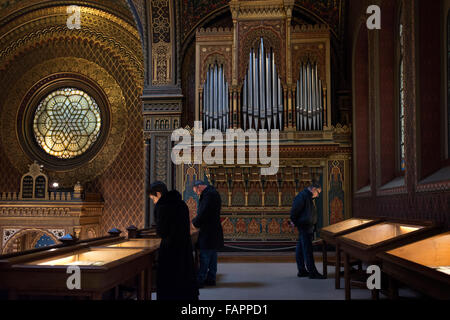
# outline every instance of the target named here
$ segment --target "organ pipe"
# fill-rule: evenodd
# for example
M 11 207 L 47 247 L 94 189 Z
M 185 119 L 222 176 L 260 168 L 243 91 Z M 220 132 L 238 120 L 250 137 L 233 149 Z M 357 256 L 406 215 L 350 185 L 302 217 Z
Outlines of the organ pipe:
M 278 103 L 279 99 L 278 98 L 278 94 L 282 94 L 278 92 L 278 79 L 273 54 L 272 57 L 272 62 L 271 60 L 272 66 L 272 89 L 273 87 L 272 102 L 274 120 L 273 125 L 275 129 L 277 127 L 278 119 Z
M 221 131 L 228 129 L 230 123 L 229 94 L 229 89 L 228 84 L 225 80 L 223 66 L 216 63 L 214 65 L 210 65 L 208 68 L 205 84 L 203 86 L 203 127 L 205 130 L 212 129 L 217 129 Z
M 243 113 L 243 118 L 245 119 L 247 116 L 247 106 L 248 100 L 247 95 L 248 93 L 247 84 L 248 83 L 244 82 L 243 93 L 243 109 L 242 107 Z M 246 129 L 246 123 L 244 120 L 243 124 L 244 132 Z
M 206 82 L 209 84 L 209 103 L 207 107 L 210 115 L 209 120 L 209 124 L 208 129 L 213 128 L 213 73 L 211 68 L 209 68 L 209 81 Z
M 254 58 L 253 50 L 251 50 L 250 57 L 248 75 L 249 82 L 247 83 L 248 93 L 248 101 L 249 107 L 248 111 L 249 119 L 249 128 L 252 128 L 253 120 L 253 108 L 254 102 L 253 98 L 254 94 L 253 95 L 254 90 L 254 86 L 253 82 L 254 76 L 254 68 L 253 64 Z M 244 122 L 245 124 L 248 120 L 244 118 Z
M 268 128 L 272 128 L 272 121 L 273 111 L 272 98 L 273 94 L 272 89 L 272 64 L 271 57 L 272 55 L 270 51 L 266 56 L 266 69 L 267 73 L 266 78 L 267 100 L 267 107 L 266 105 Z
M 297 124 L 297 130 L 302 131 L 310 131 L 323 130 L 324 108 L 325 104 L 324 102 L 322 81 L 318 75 L 318 68 L 317 63 L 312 63 L 309 61 L 305 63 L 301 63 L 299 75 L 299 80 L 297 81 L 296 94 L 296 108 L 295 108 Z
M 259 85 L 260 89 L 259 94 L 260 92 L 260 99 L 261 105 L 259 114 L 261 126 L 261 130 L 265 128 L 264 124 L 266 119 L 266 98 L 267 100 L 266 91 L 266 85 L 267 85 L 265 80 L 266 76 L 265 63 L 265 54 L 263 41 L 261 38 L 261 41 L 259 53 L 259 68 L 260 80 Z
M 254 92 L 254 96 L 253 113 L 255 122 L 253 128 L 257 129 L 258 131 L 259 112 L 260 106 L 259 96 L 260 84 L 260 79 L 259 58 L 257 53 L 254 53 L 254 82 L 253 80 L 254 89 L 253 87 Z
M 250 50 L 248 69 L 244 80 L 242 94 L 242 126 L 244 130 L 251 129 L 283 129 L 284 110 L 283 99 L 283 92 L 275 61 L 275 55 L 272 49 L 265 47 L 262 38 L 259 47 Z M 319 77 L 318 66 L 314 61 L 301 62 L 298 80 L 296 84 L 294 97 L 295 103 L 293 110 L 297 131 L 308 131 L 323 130 L 326 112 L 326 103 L 325 90 L 322 81 Z M 221 131 L 228 129 L 230 125 L 230 99 L 229 86 L 225 79 L 223 66 L 217 63 L 209 66 L 207 71 L 206 80 L 203 86 L 202 100 L 203 106 L 203 126 L 205 130 L 215 128 Z
M 249 60 L 248 69 L 244 80 L 243 89 L 245 93 L 243 96 L 243 119 L 244 129 L 282 129 L 283 111 L 283 100 L 281 86 L 281 81 L 278 75 L 275 63 L 273 50 L 264 46 L 264 42 L 262 37 L 258 48 L 252 48 L 249 55 Z

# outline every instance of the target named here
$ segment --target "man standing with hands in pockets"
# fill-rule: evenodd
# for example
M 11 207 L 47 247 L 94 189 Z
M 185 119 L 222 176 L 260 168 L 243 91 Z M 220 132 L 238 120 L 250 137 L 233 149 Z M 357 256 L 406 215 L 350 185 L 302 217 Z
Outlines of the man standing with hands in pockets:
M 200 265 L 198 273 L 198 284 L 201 289 L 205 285 L 216 286 L 217 260 L 217 250 L 223 247 L 224 243 L 223 235 L 223 231 L 220 219 L 221 207 L 221 197 L 214 187 L 209 185 L 202 181 L 195 181 L 193 188 L 194 192 L 199 196 L 199 204 L 196 217 L 192 221 L 193 225 L 199 229 L 198 241 L 197 244 L 199 251 L 199 255 Z
M 291 221 L 297 228 L 299 232 L 299 237 L 296 248 L 296 259 L 298 270 L 298 277 L 308 277 L 311 279 L 325 279 L 325 277 L 317 271 L 314 261 L 312 244 L 314 228 L 317 223 L 317 209 L 315 203 L 315 199 L 318 198 L 322 190 L 320 185 L 314 182 L 310 186 L 306 188 L 295 197 L 291 210 Z

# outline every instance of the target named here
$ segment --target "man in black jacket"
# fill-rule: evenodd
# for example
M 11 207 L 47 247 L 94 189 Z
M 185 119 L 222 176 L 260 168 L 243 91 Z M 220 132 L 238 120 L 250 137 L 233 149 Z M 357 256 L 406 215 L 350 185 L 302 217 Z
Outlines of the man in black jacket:
M 165 184 L 158 181 L 151 184 L 149 192 L 149 195 L 155 204 L 155 213 L 157 224 L 157 233 L 161 240 L 158 257 L 157 282 L 157 300 L 198 300 L 199 292 L 197 286 L 196 275 L 190 231 L 189 210 L 178 191 L 174 190 L 169 192 Z
M 294 199 L 291 211 L 291 221 L 297 228 L 299 232 L 299 237 L 296 248 L 296 259 L 298 270 L 297 277 L 304 277 L 308 276 L 312 279 L 324 279 L 324 276 L 317 271 L 314 261 L 312 243 L 314 228 L 317 222 L 317 213 L 314 199 L 318 197 L 321 191 L 321 186 L 313 182 L 309 187 L 300 192 Z
M 199 229 L 199 233 L 197 245 L 199 250 L 199 254 L 200 266 L 198 272 L 198 284 L 200 288 L 206 285 L 216 285 L 217 261 L 217 250 L 223 247 L 224 243 L 223 235 L 223 231 L 220 219 L 221 205 L 221 198 L 219 194 L 213 186 L 208 186 L 202 181 L 195 181 L 193 190 L 199 197 L 199 203 L 197 215 L 192 222 L 195 227 Z

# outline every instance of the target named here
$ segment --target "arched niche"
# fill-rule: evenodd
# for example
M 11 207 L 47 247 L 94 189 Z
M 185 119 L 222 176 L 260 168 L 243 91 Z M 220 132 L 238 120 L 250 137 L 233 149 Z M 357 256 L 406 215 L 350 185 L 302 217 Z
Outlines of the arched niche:
M 28 172 L 22 176 L 21 183 L 20 187 L 19 200 L 49 200 L 48 189 L 48 176 L 42 172 L 41 166 L 35 161 L 30 167 L 29 172 Z

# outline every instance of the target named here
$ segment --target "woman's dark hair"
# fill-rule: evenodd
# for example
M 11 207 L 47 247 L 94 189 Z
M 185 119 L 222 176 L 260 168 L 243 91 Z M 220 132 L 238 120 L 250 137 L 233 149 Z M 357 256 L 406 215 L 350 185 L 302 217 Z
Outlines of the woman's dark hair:
M 312 181 L 311 185 L 309 186 L 312 188 L 320 189 L 322 188 L 320 184 L 316 181 Z
M 162 182 L 161 181 L 158 181 L 154 182 L 150 185 L 149 192 L 150 195 L 157 196 L 157 192 L 160 192 L 162 196 L 163 195 L 168 192 L 167 186 Z

